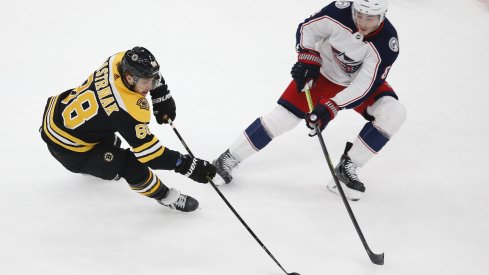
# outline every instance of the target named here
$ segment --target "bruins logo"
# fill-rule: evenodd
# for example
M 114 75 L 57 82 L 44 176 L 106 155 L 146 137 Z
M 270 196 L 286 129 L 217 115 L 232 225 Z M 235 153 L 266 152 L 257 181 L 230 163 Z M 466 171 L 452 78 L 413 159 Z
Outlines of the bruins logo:
M 142 109 L 149 110 L 149 104 L 146 98 L 142 98 L 138 100 L 136 104 Z
M 104 155 L 104 159 L 105 161 L 110 163 L 111 162 L 114 160 L 114 155 L 110 152 L 106 152 Z

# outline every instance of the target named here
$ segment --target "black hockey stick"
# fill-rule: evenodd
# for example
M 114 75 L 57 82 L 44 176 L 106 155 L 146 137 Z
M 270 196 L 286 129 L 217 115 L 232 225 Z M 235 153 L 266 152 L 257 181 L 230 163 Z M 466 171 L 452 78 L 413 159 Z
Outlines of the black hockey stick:
M 209 182 L 222 199 L 248 231 L 260 245 L 264 250 L 271 258 L 281 269 L 284 272 L 288 275 L 301 275 L 295 272 L 288 273 L 276 259 L 261 241 L 257 236 L 250 228 L 224 196 L 217 187 L 210 177 L 208 178 Z M 171 119 L 167 119 L 170 125 L 180 141 L 187 151 L 191 157 L 195 157 L 191 151 L 176 128 Z
M 327 150 L 325 144 L 321 131 L 319 129 L 318 125 L 315 125 L 315 130 L 319 139 L 319 141 L 327 163 L 333 178 L 342 198 L 342 199 L 351 219 L 358 234 L 364 246 L 371 261 L 375 264 L 380 265 L 384 265 L 384 253 L 376 254 L 372 252 L 368 245 L 358 224 L 351 208 L 349 204 L 339 181 L 334 171 L 331 159 Z M 305 91 L 308 104 L 311 113 L 313 109 L 313 104 L 312 99 L 310 93 L 310 88 L 306 87 Z

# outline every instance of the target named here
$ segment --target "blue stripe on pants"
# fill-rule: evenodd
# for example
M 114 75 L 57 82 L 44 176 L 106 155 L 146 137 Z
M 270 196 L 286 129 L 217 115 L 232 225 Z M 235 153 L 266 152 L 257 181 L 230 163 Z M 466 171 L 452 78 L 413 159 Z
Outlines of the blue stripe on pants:
M 375 128 L 372 122 L 367 122 L 361 131 L 359 135 L 359 136 L 367 146 L 371 148 L 375 153 L 379 152 L 383 147 L 389 140 L 390 139 L 386 137 L 376 128 Z
M 272 139 L 269 135 L 265 127 L 262 123 L 260 118 L 257 118 L 253 123 L 246 128 L 245 133 L 248 139 L 255 148 L 255 149 L 260 150 L 266 146 Z

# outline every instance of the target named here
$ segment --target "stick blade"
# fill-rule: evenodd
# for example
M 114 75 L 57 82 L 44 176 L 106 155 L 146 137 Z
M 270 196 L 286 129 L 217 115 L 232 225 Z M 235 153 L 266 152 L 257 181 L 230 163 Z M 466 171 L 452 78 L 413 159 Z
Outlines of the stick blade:
M 379 265 L 383 265 L 384 263 L 384 253 L 378 254 L 373 253 L 369 253 L 369 256 L 372 262 L 373 263 Z

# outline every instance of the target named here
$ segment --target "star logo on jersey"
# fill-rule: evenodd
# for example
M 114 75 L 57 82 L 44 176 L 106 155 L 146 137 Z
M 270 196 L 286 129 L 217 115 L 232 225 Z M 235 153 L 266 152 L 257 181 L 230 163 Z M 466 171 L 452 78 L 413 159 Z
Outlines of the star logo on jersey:
M 332 46 L 333 56 L 337 64 L 342 68 L 344 72 L 350 75 L 355 73 L 361 66 L 363 63 L 363 61 L 356 61 L 346 55 L 345 53 L 338 50 L 333 47 Z

